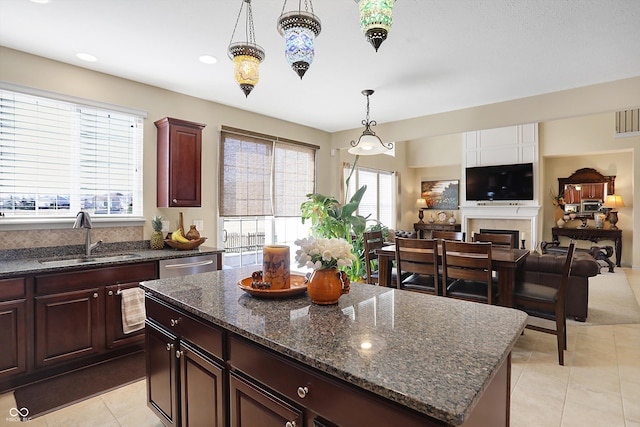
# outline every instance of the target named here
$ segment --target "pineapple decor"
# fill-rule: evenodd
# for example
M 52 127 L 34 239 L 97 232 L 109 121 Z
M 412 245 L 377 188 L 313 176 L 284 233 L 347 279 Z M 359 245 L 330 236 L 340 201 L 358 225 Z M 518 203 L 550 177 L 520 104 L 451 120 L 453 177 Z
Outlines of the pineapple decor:
M 151 249 L 163 249 L 164 245 L 164 239 L 162 231 L 162 216 L 154 216 L 152 219 L 152 226 L 154 231 L 153 232 L 150 239 L 150 245 Z

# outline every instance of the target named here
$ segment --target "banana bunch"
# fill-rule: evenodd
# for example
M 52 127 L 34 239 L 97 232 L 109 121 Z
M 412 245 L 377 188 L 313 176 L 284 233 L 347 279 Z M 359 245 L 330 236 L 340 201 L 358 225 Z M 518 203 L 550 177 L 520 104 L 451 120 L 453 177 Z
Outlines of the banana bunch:
M 173 240 L 182 243 L 189 243 L 190 241 L 183 236 L 182 231 L 181 229 L 178 229 L 171 233 L 171 240 Z

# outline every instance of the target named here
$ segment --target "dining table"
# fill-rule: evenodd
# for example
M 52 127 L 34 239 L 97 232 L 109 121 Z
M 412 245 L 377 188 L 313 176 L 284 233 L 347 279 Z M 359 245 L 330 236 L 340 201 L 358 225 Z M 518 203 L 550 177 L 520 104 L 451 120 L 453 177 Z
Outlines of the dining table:
M 498 282 L 498 304 L 502 306 L 513 307 L 513 299 L 512 297 L 516 274 L 517 269 L 523 265 L 526 258 L 531 252 L 526 249 L 522 249 L 503 247 L 496 245 L 492 245 L 492 270 L 497 272 Z M 378 256 L 379 264 L 379 286 L 384 286 L 388 287 L 392 285 L 392 264 L 395 259 L 395 245 L 387 245 L 375 250 L 375 254 Z M 439 255 L 439 259 L 442 260 L 442 246 L 438 244 Z

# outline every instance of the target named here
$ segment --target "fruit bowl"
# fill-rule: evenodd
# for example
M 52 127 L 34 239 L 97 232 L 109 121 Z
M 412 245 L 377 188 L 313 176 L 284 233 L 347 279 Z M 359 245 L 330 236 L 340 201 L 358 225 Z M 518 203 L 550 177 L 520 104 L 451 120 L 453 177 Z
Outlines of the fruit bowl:
M 174 240 L 168 239 L 164 240 L 167 245 L 173 248 L 180 250 L 189 250 L 194 249 L 200 246 L 207 238 L 205 237 L 198 238 L 200 239 L 190 241 L 187 243 L 182 243 Z

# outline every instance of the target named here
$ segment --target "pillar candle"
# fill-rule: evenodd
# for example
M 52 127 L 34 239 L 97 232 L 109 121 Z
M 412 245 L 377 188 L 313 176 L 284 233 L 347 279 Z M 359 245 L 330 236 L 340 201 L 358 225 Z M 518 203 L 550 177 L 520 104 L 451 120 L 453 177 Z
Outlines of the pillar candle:
M 526 240 L 526 236 L 525 232 L 523 232 L 521 238 L 521 240 Z
M 263 248 L 263 281 L 270 284 L 272 290 L 286 289 L 290 289 L 290 250 L 289 246 L 283 245 L 268 245 Z

